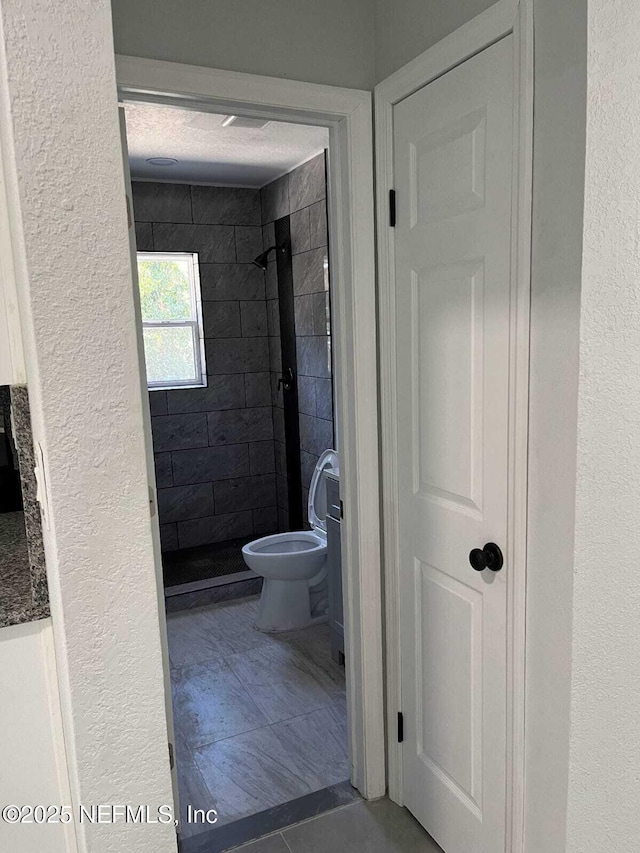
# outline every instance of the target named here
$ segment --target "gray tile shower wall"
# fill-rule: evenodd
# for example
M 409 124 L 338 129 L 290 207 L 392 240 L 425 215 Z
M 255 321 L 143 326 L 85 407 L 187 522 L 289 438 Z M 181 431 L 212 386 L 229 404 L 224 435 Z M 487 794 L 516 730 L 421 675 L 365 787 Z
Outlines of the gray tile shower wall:
M 273 221 L 286 215 L 290 216 L 295 314 L 295 327 L 298 369 L 298 391 L 303 493 L 303 517 L 307 516 L 308 486 L 319 455 L 334 442 L 330 318 L 325 156 L 323 152 L 260 190 L 264 248 L 274 244 Z M 271 388 L 274 418 L 275 462 L 279 524 L 281 529 L 288 529 L 288 515 L 282 392 L 278 390 L 277 381 L 281 371 L 279 341 L 279 320 L 276 266 L 271 262 L 266 275 L 267 323 L 270 350 Z
M 150 397 L 160 524 L 163 550 L 174 550 L 246 536 L 263 535 L 277 531 L 276 464 L 270 371 L 270 333 L 264 273 L 249 262 L 263 250 L 260 190 L 146 182 L 133 182 L 133 192 L 138 249 L 142 251 L 198 251 L 208 378 L 207 387 L 150 392 Z

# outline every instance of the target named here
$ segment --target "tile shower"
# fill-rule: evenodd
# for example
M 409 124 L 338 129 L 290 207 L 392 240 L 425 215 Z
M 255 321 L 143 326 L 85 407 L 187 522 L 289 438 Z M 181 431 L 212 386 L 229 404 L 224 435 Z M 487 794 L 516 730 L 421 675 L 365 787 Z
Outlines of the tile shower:
M 198 251 L 208 376 L 207 387 L 150 392 L 150 399 L 162 547 L 165 552 L 277 531 L 274 446 L 268 364 L 268 346 L 264 274 L 249 262 L 262 247 L 259 190 L 133 182 L 138 250 L 148 251 Z
M 235 543 L 289 529 L 289 498 L 283 399 L 278 383 L 282 368 L 277 269 L 273 253 L 266 274 L 250 262 L 275 242 L 275 220 L 287 219 L 291 237 L 295 347 L 297 358 L 297 395 L 302 517 L 305 527 L 308 486 L 317 458 L 333 441 L 325 157 L 324 152 L 260 190 L 133 181 L 137 246 L 140 251 L 198 251 L 207 367 L 207 388 L 149 391 L 162 547 L 167 565 L 192 549 Z
M 316 462 L 323 451 L 334 445 L 330 316 L 325 154 L 321 154 L 261 189 L 263 240 L 265 247 L 275 244 L 275 221 L 289 216 L 291 248 L 297 366 L 297 383 L 302 491 L 302 515 L 306 526 L 308 487 Z M 266 274 L 266 290 L 269 325 L 278 511 L 280 530 L 289 529 L 289 509 L 285 455 L 283 396 L 277 385 L 282 367 L 280 360 L 278 286 L 275 264 L 270 266 Z

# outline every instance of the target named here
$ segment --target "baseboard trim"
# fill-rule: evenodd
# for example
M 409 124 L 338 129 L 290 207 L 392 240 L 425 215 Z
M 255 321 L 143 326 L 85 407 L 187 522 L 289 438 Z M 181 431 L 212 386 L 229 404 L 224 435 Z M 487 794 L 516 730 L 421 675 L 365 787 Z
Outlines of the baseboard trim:
M 171 597 L 229 584 L 254 579 L 259 576 L 251 570 L 241 572 L 235 573 L 172 586 L 165 588 L 165 598 Z

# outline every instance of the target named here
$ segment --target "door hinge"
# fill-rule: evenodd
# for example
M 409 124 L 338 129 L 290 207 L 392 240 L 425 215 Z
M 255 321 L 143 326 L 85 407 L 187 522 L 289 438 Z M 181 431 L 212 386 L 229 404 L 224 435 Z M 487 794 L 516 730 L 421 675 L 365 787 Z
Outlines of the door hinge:
M 404 738 L 403 712 L 398 712 L 397 717 L 397 737 L 398 743 L 402 743 Z
M 393 188 L 389 192 L 389 223 L 390 227 L 396 227 L 396 192 Z
M 174 760 L 174 747 L 173 745 L 170 741 L 168 744 L 168 748 L 170 765 L 170 769 L 173 770 L 175 761 Z
M 341 520 L 344 519 L 344 507 L 343 502 L 344 501 L 340 500 L 340 518 Z

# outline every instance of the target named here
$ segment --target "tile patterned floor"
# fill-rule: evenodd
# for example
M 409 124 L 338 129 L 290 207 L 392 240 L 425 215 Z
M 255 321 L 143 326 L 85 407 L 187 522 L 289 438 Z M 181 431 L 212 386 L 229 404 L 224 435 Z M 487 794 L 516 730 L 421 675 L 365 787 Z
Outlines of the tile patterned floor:
M 331 661 L 329 629 L 325 624 L 286 634 L 264 634 L 253 628 L 258 598 L 252 597 L 167 615 L 171 665 L 177 762 L 181 808 L 217 808 L 220 826 L 337 783 L 349 778 L 344 669 Z M 185 838 L 210 827 L 184 825 L 181 835 Z
M 396 805 L 386 798 L 371 802 L 357 802 L 319 816 L 240 847 L 232 848 L 239 853 L 335 853 L 342 850 L 351 853 L 444 853 L 441 849 L 417 822 L 407 810 Z

